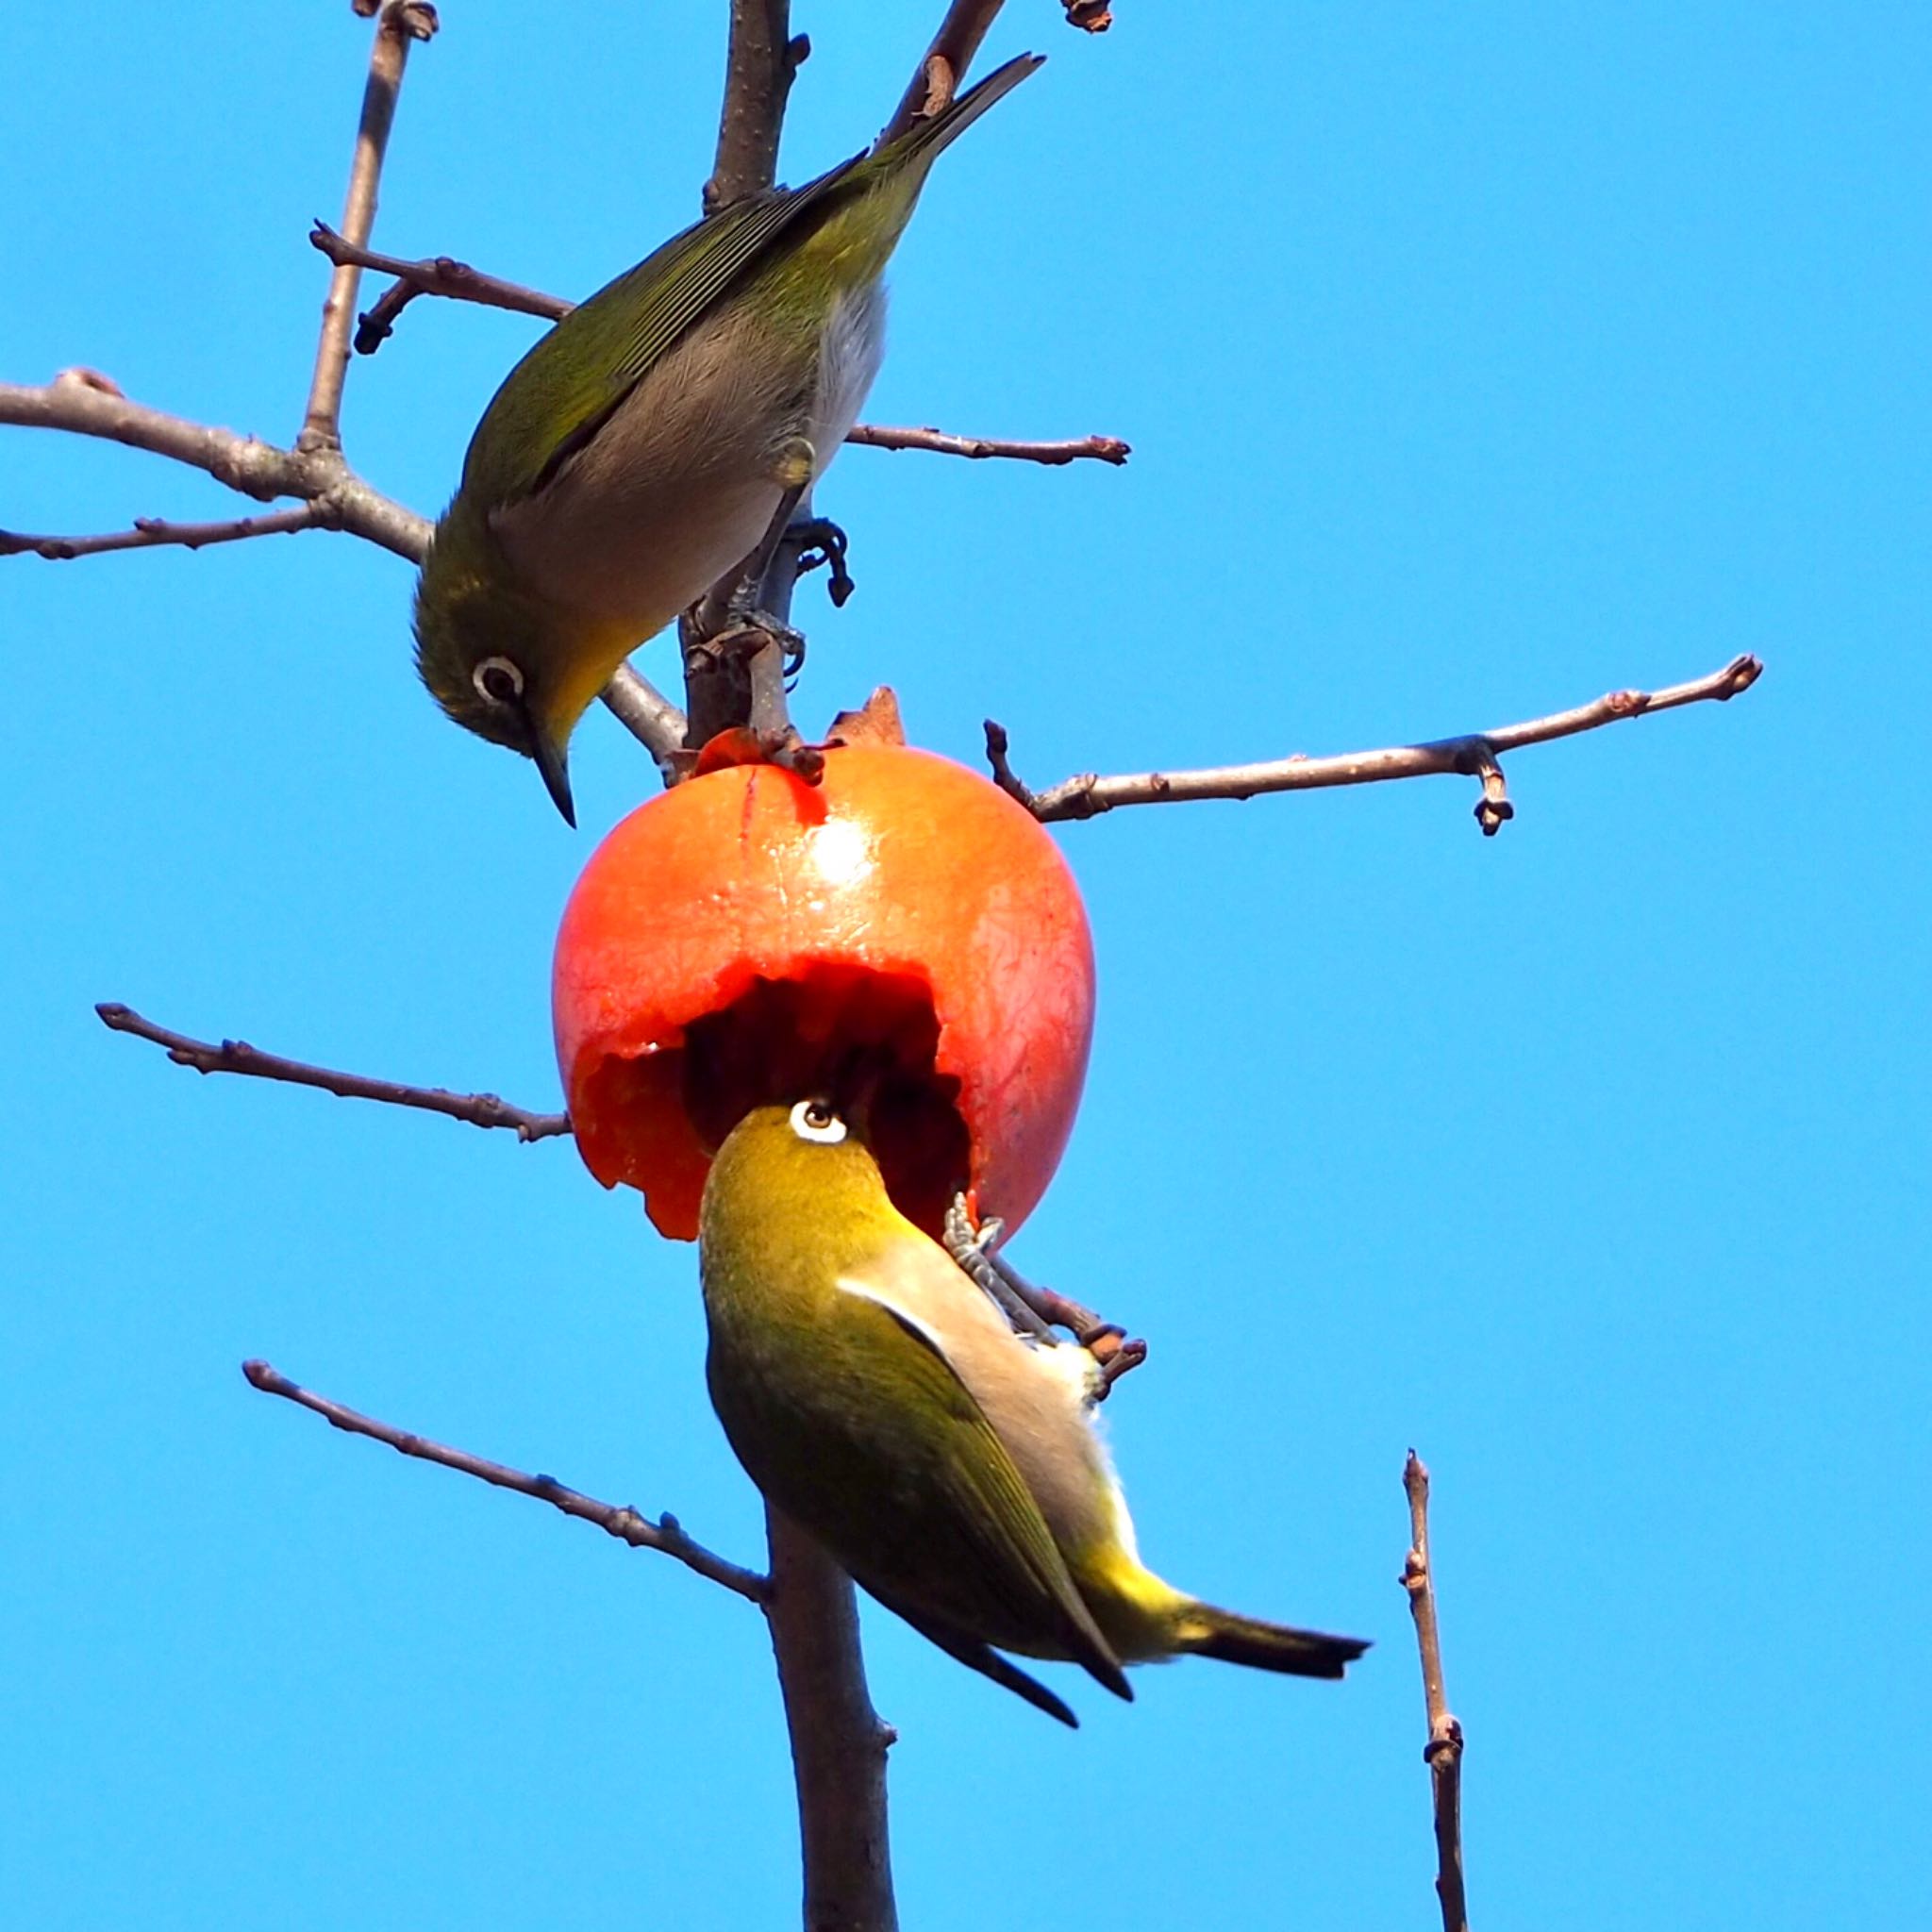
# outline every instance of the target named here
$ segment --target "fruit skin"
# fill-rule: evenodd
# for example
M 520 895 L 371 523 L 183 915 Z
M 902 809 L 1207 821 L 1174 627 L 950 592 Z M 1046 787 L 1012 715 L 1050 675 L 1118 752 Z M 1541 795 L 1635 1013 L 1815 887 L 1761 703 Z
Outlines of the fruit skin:
M 602 1183 L 638 1186 L 659 1232 L 691 1241 L 712 1151 L 749 1108 L 811 1091 L 858 1045 L 884 1050 L 899 1070 L 922 1131 L 906 1134 L 905 1174 L 886 1160 L 895 1200 L 930 1233 L 952 1187 L 973 1187 L 980 1213 L 1017 1225 L 1038 1203 L 1062 1154 L 1077 1108 L 1091 1039 L 1095 984 L 1091 936 L 1074 879 L 1050 833 L 993 784 L 951 760 L 908 747 L 856 744 L 830 749 L 818 787 L 773 765 L 739 765 L 696 777 L 646 803 L 613 829 L 581 874 L 563 914 L 554 964 L 553 1007 L 558 1061 L 582 1158 Z

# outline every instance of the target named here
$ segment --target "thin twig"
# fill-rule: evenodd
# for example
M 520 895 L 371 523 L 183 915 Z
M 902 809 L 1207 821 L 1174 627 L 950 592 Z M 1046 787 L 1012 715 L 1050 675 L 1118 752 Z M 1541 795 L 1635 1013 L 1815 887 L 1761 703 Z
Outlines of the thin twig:
M 459 1093 L 344 1073 L 265 1053 L 242 1041 L 202 1041 L 160 1026 L 121 1003 L 98 1003 L 96 1013 L 108 1029 L 144 1039 L 164 1048 L 172 1061 L 200 1073 L 245 1075 L 314 1088 L 337 1095 L 432 1111 L 481 1127 L 510 1129 L 525 1142 L 569 1135 L 573 1131 L 567 1114 L 540 1114 L 509 1104 L 491 1093 Z
M 357 354 L 371 355 L 391 333 L 395 318 L 409 300 L 426 294 L 527 314 L 556 322 L 575 306 L 559 297 L 480 273 L 468 264 L 445 256 L 411 260 L 355 246 L 319 219 L 311 226 L 309 242 L 334 264 L 391 275 L 398 279 L 358 321 L 353 346 Z
M 530 1474 L 382 1423 L 301 1387 L 259 1358 L 243 1362 L 242 1373 L 253 1388 L 315 1412 L 340 1430 L 382 1442 L 407 1457 L 430 1462 L 550 1505 L 568 1516 L 592 1524 L 632 1547 L 656 1550 L 672 1557 L 698 1574 L 763 1607 L 770 1589 L 766 1577 L 729 1561 L 692 1541 L 668 1512 L 654 1522 L 630 1506 L 612 1506 L 579 1492 L 544 1474 Z
M 1429 1474 L 1412 1448 L 1406 1460 L 1404 1479 L 1411 1521 L 1411 1541 L 1401 1580 L 1407 1593 L 1416 1629 L 1428 1720 L 1428 1740 L 1424 1756 L 1430 1768 L 1438 1867 L 1437 1887 L 1444 1932 L 1468 1932 L 1460 1834 L 1460 1769 L 1464 1745 L 1462 1727 L 1448 1707 L 1444 1687 L 1428 1539 Z
M 352 347 L 356 355 L 373 355 L 393 332 L 395 324 L 406 308 L 418 297 L 437 291 L 426 284 L 399 277 L 368 308 L 358 313 Z M 511 307 L 508 304 L 489 303 L 485 306 Z M 464 264 L 450 262 L 450 267 L 462 268 Z M 544 313 L 540 309 L 531 309 L 525 312 Z M 438 258 L 438 263 L 450 260 L 446 258 Z
M 353 246 L 366 245 L 373 227 L 383 159 L 410 45 L 417 40 L 427 41 L 439 26 L 435 8 L 420 0 L 382 0 L 376 18 L 365 91 L 345 199 L 341 234 Z M 352 263 L 337 264 L 325 303 L 315 364 L 303 426 L 295 443 L 298 450 L 339 449 L 341 409 L 360 270 Z
M 988 1243 L 984 1257 L 1010 1293 L 1049 1324 L 1067 1329 L 1094 1359 L 1102 1374 L 1097 1399 L 1104 1399 L 1120 1377 L 1144 1363 L 1149 1353 L 1145 1341 L 1129 1337 L 1124 1328 L 1100 1317 L 1095 1311 L 1048 1287 L 1033 1282 L 1020 1274 L 998 1249 L 997 1241 Z
M 1009 761 L 1009 735 L 1002 724 L 988 718 L 983 724 L 986 753 L 994 783 L 1029 812 L 1041 817 L 1040 797 L 1014 772 Z
M 422 294 L 497 308 L 555 322 L 571 312 L 574 304 L 538 290 L 488 275 L 447 255 L 413 260 L 352 247 L 326 225 L 317 221 L 310 233 L 310 242 L 335 263 L 350 262 L 398 279 L 360 318 L 355 341 L 357 353 L 371 354 L 392 333 L 394 321 L 410 300 Z M 958 435 L 931 426 L 900 426 L 859 424 L 845 438 L 849 443 L 890 450 L 916 450 L 974 459 L 1007 458 L 1057 467 L 1086 458 L 1122 466 L 1132 452 L 1124 439 L 1101 434 L 1049 441 Z
M 192 549 L 273 534 L 291 533 L 326 526 L 325 512 L 313 502 L 262 515 L 206 523 L 177 523 L 157 518 L 137 518 L 129 530 L 92 536 L 68 537 L 26 534 L 0 530 L 0 556 L 32 554 L 51 560 L 66 560 L 112 552 L 173 545 Z
M 784 116 L 792 78 L 810 52 L 808 38 L 789 33 L 789 0 L 731 0 L 725 80 L 713 172 L 702 190 L 702 209 L 708 215 L 773 186 Z
M 1240 800 L 1265 793 L 1294 791 L 1442 774 L 1480 777 L 1483 794 L 1474 811 L 1486 836 L 1513 815 L 1497 759 L 1505 752 L 1593 730 L 1611 724 L 1706 701 L 1724 702 L 1750 688 L 1764 670 L 1759 658 L 1746 654 L 1705 677 L 1651 691 L 1622 690 L 1569 710 L 1484 732 L 1411 745 L 1313 758 L 1299 756 L 1277 760 L 1197 770 L 1107 776 L 1085 774 L 1036 793 L 1014 774 L 1008 759 L 1008 734 L 995 721 L 986 721 L 987 754 L 995 782 L 1042 822 L 1090 818 L 1120 807 L 1204 800 Z
M 1095 459 L 1118 466 L 1126 462 L 1132 447 L 1120 438 L 1096 435 L 1060 441 L 1038 441 L 963 436 L 925 427 L 858 425 L 847 435 L 849 443 L 891 450 L 916 450 L 955 456 L 972 459 L 1008 458 L 1058 467 L 1080 459 Z

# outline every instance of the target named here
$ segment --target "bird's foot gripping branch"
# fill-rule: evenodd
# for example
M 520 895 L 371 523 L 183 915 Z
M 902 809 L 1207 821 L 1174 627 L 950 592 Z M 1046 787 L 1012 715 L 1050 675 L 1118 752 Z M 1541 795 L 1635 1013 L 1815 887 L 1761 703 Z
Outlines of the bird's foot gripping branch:
M 948 1206 L 944 1224 L 944 1246 L 953 1259 L 1004 1314 L 1016 1333 L 1041 1341 L 1053 1341 L 1053 1328 L 1064 1328 L 1093 1358 L 1098 1368 L 1095 1400 L 1103 1400 L 1119 1378 L 1145 1361 L 1149 1351 L 1146 1342 L 1080 1304 L 1022 1275 L 1000 1250 L 1007 1229 L 998 1218 L 977 1223 L 970 1197 L 962 1192 Z

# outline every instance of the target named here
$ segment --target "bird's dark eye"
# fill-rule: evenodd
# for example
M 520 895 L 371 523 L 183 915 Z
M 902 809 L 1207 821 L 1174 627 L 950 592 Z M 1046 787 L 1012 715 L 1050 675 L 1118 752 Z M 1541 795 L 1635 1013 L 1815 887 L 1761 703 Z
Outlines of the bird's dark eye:
M 791 1111 L 791 1122 L 794 1131 L 800 1138 L 826 1144 L 837 1144 L 846 1137 L 846 1126 L 833 1108 L 824 1100 L 806 1100 L 797 1104 Z
M 515 706 L 522 700 L 525 689 L 523 671 L 511 660 L 499 655 L 479 661 L 473 673 L 473 685 L 489 703 L 503 707 Z

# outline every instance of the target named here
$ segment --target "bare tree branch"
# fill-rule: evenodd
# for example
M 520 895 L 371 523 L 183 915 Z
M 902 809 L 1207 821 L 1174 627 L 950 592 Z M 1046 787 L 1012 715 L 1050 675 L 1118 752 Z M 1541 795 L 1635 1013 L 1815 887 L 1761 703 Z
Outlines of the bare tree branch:
M 682 757 L 688 726 L 685 713 L 627 663 L 621 665 L 601 694 L 603 703 L 625 726 L 651 751 L 666 786 L 677 782 L 683 772 Z
M 1042 822 L 1090 818 L 1120 807 L 1215 799 L 1240 800 L 1265 793 L 1311 790 L 1441 774 L 1477 775 L 1484 791 L 1474 813 L 1487 837 L 1513 815 L 1497 758 L 1505 752 L 1600 728 L 1610 724 L 1706 701 L 1724 702 L 1750 688 L 1764 670 L 1760 659 L 1746 654 L 1705 677 L 1652 691 L 1622 690 L 1569 710 L 1484 732 L 1410 745 L 1313 758 L 1300 756 L 1275 760 L 1197 770 L 1109 776 L 1080 774 L 1038 793 L 1011 771 L 1007 730 L 991 719 L 985 724 L 987 754 L 995 782 Z
M 348 466 L 339 449 L 291 450 L 225 429 L 202 425 L 131 402 L 108 378 L 90 370 L 69 368 L 40 388 L 0 383 L 0 424 L 57 430 L 121 442 L 198 469 L 239 493 L 265 501 L 287 495 L 313 505 L 319 525 L 346 530 L 411 561 L 421 561 L 432 527 L 426 521 L 374 490 Z
M 68 537 L 26 534 L 0 530 L 0 556 L 32 554 L 51 560 L 65 560 L 111 552 L 172 545 L 192 549 L 272 534 L 291 533 L 325 526 L 323 511 L 311 503 L 262 515 L 206 523 L 177 523 L 157 518 L 136 518 L 132 529 L 94 536 Z
M 354 345 L 357 354 L 371 355 L 392 331 L 393 320 L 408 301 L 422 293 L 528 314 L 554 322 L 562 318 L 575 305 L 544 292 L 482 274 L 467 264 L 445 256 L 413 260 L 377 253 L 350 243 L 328 225 L 317 220 L 309 234 L 310 243 L 337 266 L 352 266 L 395 276 L 399 279 L 358 321 Z
M 1460 1770 L 1464 1742 L 1460 1723 L 1449 1710 L 1445 1694 L 1429 1552 L 1427 1512 L 1430 1475 L 1412 1448 L 1407 1457 L 1404 1478 L 1411 1520 L 1411 1541 L 1401 1580 L 1408 1595 L 1419 1645 L 1429 1733 L 1424 1755 L 1430 1768 L 1438 1865 L 1437 1887 L 1444 1932 L 1468 1932 L 1460 1834 Z
M 908 130 L 915 122 L 941 111 L 958 91 L 958 86 L 1003 4 L 1003 0 L 952 0 L 946 13 L 891 117 L 878 138 L 881 143 Z
M 352 244 L 365 245 L 373 227 L 380 174 L 410 43 L 430 39 L 439 26 L 435 8 L 422 0 L 382 0 L 379 8 L 358 0 L 358 10 L 376 16 L 368 76 L 345 199 L 341 232 Z M 295 443 L 299 451 L 341 449 L 340 416 L 360 271 L 350 263 L 336 268 L 325 304 L 318 350 L 303 426 Z
M 538 290 L 494 277 L 445 255 L 414 261 L 352 247 L 324 223 L 316 223 L 310 234 L 310 242 L 334 262 L 349 261 L 399 278 L 360 319 L 354 344 L 358 353 L 371 354 L 391 334 L 396 317 L 417 295 L 430 295 L 520 312 L 554 322 L 570 312 L 575 305 Z M 1045 441 L 959 435 L 930 427 L 858 425 L 848 433 L 848 443 L 891 450 L 915 450 L 975 459 L 1010 458 L 1058 467 L 1081 458 L 1124 465 L 1132 447 L 1121 438 L 1101 435 Z
M 671 1557 L 696 1574 L 763 1607 L 770 1589 L 767 1578 L 733 1563 L 693 1541 L 668 1512 L 654 1522 L 631 1507 L 607 1504 L 575 1491 L 544 1474 L 531 1474 L 399 1429 L 302 1388 L 262 1360 L 243 1362 L 242 1374 L 256 1390 L 288 1400 L 323 1417 L 340 1430 L 382 1442 L 407 1457 L 430 1462 L 551 1505 L 568 1517 L 592 1524 L 632 1547 L 652 1549 Z
M 731 1562 L 695 1542 L 668 1512 L 654 1522 L 631 1507 L 612 1506 L 541 1474 L 531 1474 L 391 1425 L 301 1387 L 263 1360 L 251 1359 L 242 1369 L 252 1387 L 314 1412 L 339 1430 L 384 1443 L 400 1453 L 541 1501 L 630 1545 L 658 1551 L 764 1609 L 776 1659 L 794 1763 L 800 1815 L 807 1932 L 894 1932 L 897 1923 L 891 1878 L 885 1775 L 886 1755 L 895 1734 L 876 1717 L 866 1688 L 852 1584 L 807 1534 L 774 1512 L 767 1512 L 772 1572 L 768 1577 Z
M 702 190 L 702 209 L 708 215 L 771 187 L 774 179 L 784 114 L 792 79 L 811 49 L 807 36 L 789 36 L 789 0 L 731 0 L 725 81 L 713 173 Z
M 868 1695 L 852 1583 L 806 1533 L 768 1507 L 770 1577 L 766 1611 L 790 1733 L 800 1814 L 806 1932 L 895 1932 L 897 1919 L 891 1874 L 886 1778 L 887 1753 L 896 1734 L 879 1720 Z
M 340 448 L 287 449 L 226 429 L 202 425 L 131 402 L 110 379 L 92 370 L 63 370 L 46 386 L 0 385 L 0 424 L 63 431 L 120 442 L 199 469 L 240 493 L 266 501 L 288 495 L 308 505 L 304 523 L 293 510 L 229 525 L 158 526 L 196 531 L 197 536 L 105 539 L 21 539 L 0 545 L 0 555 L 50 543 L 60 547 L 48 554 L 75 557 L 163 541 L 208 541 L 308 526 L 345 530 L 412 562 L 422 561 L 433 527 L 426 520 L 374 490 L 348 464 Z M 618 674 L 606 699 L 611 709 L 649 748 L 661 768 L 682 741 L 682 713 L 627 665 Z
M 491 1093 L 459 1093 L 343 1073 L 262 1052 L 242 1041 L 203 1041 L 161 1027 L 121 1003 L 97 1004 L 95 1012 L 109 1029 L 146 1040 L 163 1047 L 172 1061 L 203 1074 L 233 1074 L 315 1088 L 341 1097 L 363 1099 L 435 1112 L 481 1127 L 510 1129 L 525 1142 L 572 1134 L 567 1114 L 540 1114 L 512 1105 Z
M 697 751 L 721 730 L 749 728 L 758 733 L 775 761 L 791 763 L 796 753 L 811 758 L 788 715 L 785 642 L 762 627 L 730 625 L 724 615 L 745 572 L 741 563 L 714 584 L 678 626 L 686 686 L 687 750 Z M 713 173 L 701 192 L 706 214 L 772 189 L 791 76 L 809 50 L 808 41 L 789 38 L 789 0 L 731 0 L 725 81 Z M 756 608 L 785 623 L 797 571 L 801 544 L 786 541 L 763 565 L 763 584 L 756 586 Z M 795 519 L 809 516 L 808 492 L 792 509 Z M 808 761 L 795 767 L 812 783 L 818 775 Z
M 1119 438 L 1096 435 L 1054 441 L 1037 441 L 959 436 L 934 428 L 858 425 L 846 438 L 849 443 L 891 450 L 917 450 L 977 459 L 1000 458 L 1024 460 L 1055 467 L 1081 459 L 1095 459 L 1118 466 L 1126 463 L 1132 446 Z

